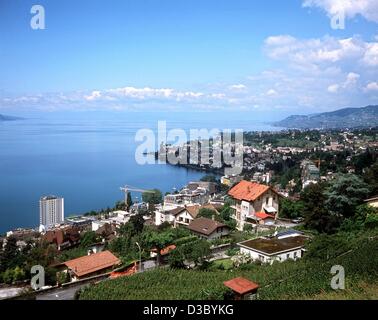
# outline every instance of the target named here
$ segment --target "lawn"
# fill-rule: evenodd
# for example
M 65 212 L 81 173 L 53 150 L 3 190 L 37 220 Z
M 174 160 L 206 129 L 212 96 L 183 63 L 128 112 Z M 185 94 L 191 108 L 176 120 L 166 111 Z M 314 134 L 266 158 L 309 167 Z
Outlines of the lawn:
M 222 260 L 218 260 L 214 261 L 214 263 L 212 267 L 215 269 L 220 269 L 222 265 L 224 270 L 229 270 L 233 268 L 233 263 L 231 259 L 220 259 Z

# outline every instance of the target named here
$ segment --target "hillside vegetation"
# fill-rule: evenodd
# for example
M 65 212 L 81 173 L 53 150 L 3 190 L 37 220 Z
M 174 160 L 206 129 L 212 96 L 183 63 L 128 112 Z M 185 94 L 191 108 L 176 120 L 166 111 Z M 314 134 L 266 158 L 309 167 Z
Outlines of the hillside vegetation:
M 240 276 L 245 277 L 260 284 L 259 299 L 267 300 L 306 299 L 370 299 L 377 297 L 378 269 L 378 229 L 356 233 L 341 232 L 334 235 L 317 236 L 308 247 L 308 251 L 303 259 L 295 262 L 291 261 L 269 265 L 248 264 L 232 270 L 214 270 L 208 271 L 173 269 L 165 268 L 113 280 L 109 280 L 87 288 L 80 292 L 79 299 L 122 300 L 151 300 L 155 299 L 170 300 L 203 300 L 210 299 L 223 300 L 227 290 L 223 285 L 224 281 Z M 345 268 L 346 280 L 346 290 L 333 291 L 330 284 L 333 276 L 330 272 L 333 265 L 340 265 Z

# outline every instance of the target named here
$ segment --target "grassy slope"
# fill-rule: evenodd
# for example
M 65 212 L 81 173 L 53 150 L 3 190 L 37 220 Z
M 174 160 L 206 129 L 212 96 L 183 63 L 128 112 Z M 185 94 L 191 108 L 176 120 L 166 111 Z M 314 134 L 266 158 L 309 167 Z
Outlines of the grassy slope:
M 318 259 L 305 259 L 295 262 L 278 263 L 271 266 L 248 265 L 247 270 L 209 271 L 196 271 L 161 269 L 139 274 L 133 276 L 104 282 L 86 289 L 81 295 L 80 299 L 114 299 L 147 300 L 160 299 L 164 300 L 207 299 L 222 299 L 225 289 L 222 282 L 238 276 L 243 276 L 260 284 L 259 299 L 367 299 L 377 297 L 378 263 L 378 240 L 365 237 L 358 241 L 353 251 L 325 262 Z M 330 286 L 331 276 L 330 271 L 332 266 L 337 264 L 344 266 L 346 275 L 346 290 L 338 292 L 333 291 Z

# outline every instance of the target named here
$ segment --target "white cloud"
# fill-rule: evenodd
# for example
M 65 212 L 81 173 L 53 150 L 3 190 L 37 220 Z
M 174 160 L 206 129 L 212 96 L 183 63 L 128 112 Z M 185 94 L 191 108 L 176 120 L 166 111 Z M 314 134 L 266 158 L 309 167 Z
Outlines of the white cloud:
M 186 91 L 180 91 L 170 88 L 154 88 L 146 87 L 142 88 L 128 87 L 123 87 L 119 88 L 111 89 L 101 91 L 97 90 L 92 92 L 89 96 L 85 96 L 86 101 L 105 100 L 121 100 L 125 99 L 140 100 L 174 100 L 179 101 L 183 100 L 198 99 L 205 97 L 205 94 L 200 92 Z
M 360 77 L 360 75 L 352 72 L 350 72 L 347 76 L 347 78 L 344 84 L 344 88 L 355 86 L 357 84 L 358 80 Z
M 373 43 L 367 44 L 366 50 L 363 58 L 363 62 L 368 66 L 378 67 L 378 42 Z
M 367 91 L 378 91 L 378 82 L 372 82 L 368 83 L 365 89 Z
M 89 101 L 91 101 L 101 98 L 101 92 L 99 91 L 93 91 L 89 96 L 85 96 L 85 99 Z
M 333 93 L 337 93 L 339 89 L 339 85 L 337 84 L 332 84 L 334 85 L 330 85 L 328 88 L 328 92 Z
M 289 35 L 279 35 L 266 38 L 264 47 L 267 57 L 271 59 L 271 69 L 247 77 L 240 83 L 205 84 L 199 89 L 186 88 L 188 89 L 140 87 L 127 86 L 107 89 L 98 89 L 86 92 L 53 93 L 41 95 L 33 95 L 7 96 L 3 94 L 0 98 L 0 108 L 22 107 L 41 110 L 62 109 L 70 109 L 95 110 L 99 109 L 114 110 L 237 110 L 254 110 L 258 105 L 260 110 L 285 110 L 290 113 L 327 111 L 329 107 L 360 106 L 376 103 L 378 64 L 378 39 L 367 42 L 356 36 L 343 39 L 328 36 L 314 39 L 299 39 Z
M 235 84 L 237 85 L 233 85 L 229 86 L 229 88 L 230 90 L 239 91 L 245 90 L 247 87 L 245 85 L 241 84 Z
M 378 42 L 366 42 L 358 37 L 339 39 L 328 36 L 318 39 L 299 39 L 288 36 L 279 35 L 270 37 L 265 40 L 265 51 L 269 57 L 273 59 L 292 63 L 294 66 L 311 68 L 322 66 L 331 66 L 337 63 L 356 62 L 364 66 L 378 66 Z
M 339 84 L 333 84 L 327 87 L 329 88 L 327 89 L 329 93 L 337 93 L 342 89 L 346 89 L 350 90 L 356 87 L 357 84 L 359 79 L 360 79 L 360 75 L 356 73 L 351 72 L 347 74 L 346 79 L 343 83 Z
M 268 96 L 276 96 L 278 94 L 276 90 L 272 89 L 271 89 L 267 91 L 266 94 Z
M 366 19 L 374 22 L 378 23 L 378 0 L 304 0 L 303 5 L 305 7 L 318 7 L 326 11 L 329 16 L 333 16 L 338 15 L 342 13 L 348 18 L 353 18 L 358 15 L 360 15 Z

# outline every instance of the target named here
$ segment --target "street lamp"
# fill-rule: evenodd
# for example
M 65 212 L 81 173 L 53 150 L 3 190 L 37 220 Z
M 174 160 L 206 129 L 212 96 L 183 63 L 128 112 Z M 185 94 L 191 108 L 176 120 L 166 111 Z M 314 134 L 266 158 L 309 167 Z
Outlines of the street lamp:
M 141 253 L 141 248 L 138 242 L 136 242 L 134 243 L 138 246 L 139 252 L 139 272 L 141 272 L 142 268 Z

